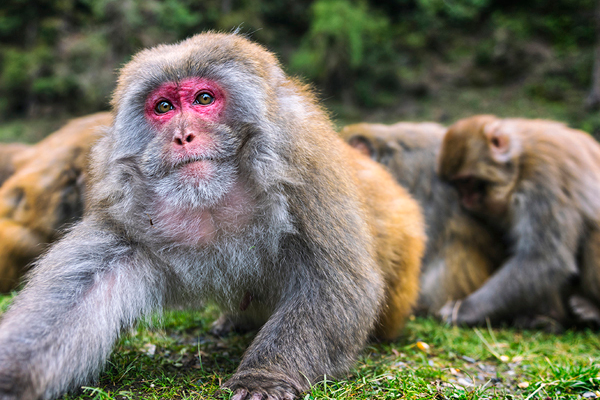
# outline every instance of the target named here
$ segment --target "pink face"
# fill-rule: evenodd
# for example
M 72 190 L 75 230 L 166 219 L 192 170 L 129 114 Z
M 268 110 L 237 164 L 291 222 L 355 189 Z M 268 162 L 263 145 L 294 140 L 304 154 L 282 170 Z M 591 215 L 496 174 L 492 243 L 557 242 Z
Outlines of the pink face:
M 185 79 L 178 83 L 172 82 L 168 82 L 163 84 L 153 91 L 148 97 L 145 107 L 145 113 L 147 118 L 156 126 L 161 127 L 173 119 L 174 117 L 187 114 L 193 117 L 210 122 L 217 122 L 220 118 L 225 105 L 225 93 L 216 82 L 207 79 L 194 77 Z M 165 107 L 168 103 L 169 107 Z
M 152 92 L 148 97 L 145 104 L 145 116 L 151 123 L 170 143 L 167 156 L 174 166 L 179 165 L 186 178 L 205 180 L 211 178 L 215 171 L 213 156 L 218 145 L 211 133 L 210 124 L 221 121 L 226 102 L 225 93 L 217 83 L 207 79 L 194 77 L 182 80 L 178 83 L 172 82 L 164 83 Z

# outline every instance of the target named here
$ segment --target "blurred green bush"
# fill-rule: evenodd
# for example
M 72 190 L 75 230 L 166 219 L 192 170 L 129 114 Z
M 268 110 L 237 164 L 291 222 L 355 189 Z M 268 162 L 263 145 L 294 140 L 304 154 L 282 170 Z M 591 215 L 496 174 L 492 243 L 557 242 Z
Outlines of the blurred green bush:
M 182 39 L 197 32 L 212 29 L 228 31 L 238 28 L 280 55 L 288 71 L 314 82 L 324 97 L 336 99 L 347 105 L 366 107 L 389 106 L 406 96 L 419 98 L 434 93 L 441 86 L 483 86 L 523 84 L 528 95 L 560 102 L 571 89 L 587 90 L 590 80 L 596 34 L 594 22 L 595 0 L 390 0 L 384 1 L 368 0 L 205 0 L 201 2 L 190 0 L 6 0 L 0 4 L 0 116 L 12 118 L 67 114 L 80 114 L 107 108 L 117 69 L 141 48 Z

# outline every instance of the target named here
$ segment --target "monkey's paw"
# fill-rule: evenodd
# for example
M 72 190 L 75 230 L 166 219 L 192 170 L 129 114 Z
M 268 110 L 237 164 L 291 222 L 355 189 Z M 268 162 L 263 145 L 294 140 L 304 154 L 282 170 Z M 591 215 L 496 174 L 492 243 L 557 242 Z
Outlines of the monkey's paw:
M 218 319 L 211 325 L 210 333 L 216 336 L 221 337 L 225 336 L 232 332 L 242 333 L 246 333 L 251 331 L 258 330 L 262 324 L 251 321 L 245 321 L 230 315 L 226 313 L 222 313 Z
M 574 295 L 569 298 L 568 303 L 570 308 L 576 319 L 576 322 L 580 324 L 593 326 L 596 327 L 600 327 L 600 309 L 592 302 L 588 299 L 578 295 Z
M 214 335 L 219 337 L 223 337 L 227 335 L 235 330 L 235 324 L 229 316 L 225 314 L 221 314 L 217 320 L 213 322 L 210 329 L 210 333 Z
M 222 386 L 235 392 L 231 400 L 292 400 L 298 397 L 303 390 L 299 382 L 295 381 L 284 374 L 263 370 L 254 369 L 241 371 L 237 373 Z
M 459 322 L 459 310 L 461 306 L 462 302 L 459 300 L 455 301 L 449 301 L 440 309 L 438 313 L 438 317 L 444 322 L 451 325 L 457 325 Z

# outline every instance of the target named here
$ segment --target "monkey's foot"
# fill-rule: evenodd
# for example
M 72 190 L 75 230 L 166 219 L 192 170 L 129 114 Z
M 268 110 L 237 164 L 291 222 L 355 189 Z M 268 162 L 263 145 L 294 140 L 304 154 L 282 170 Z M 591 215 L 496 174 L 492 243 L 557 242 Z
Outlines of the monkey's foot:
M 485 313 L 482 313 L 468 298 L 463 300 L 449 301 L 442 307 L 438 313 L 438 317 L 444 322 L 451 325 L 460 326 L 480 326 L 486 324 L 488 317 Z
M 223 386 L 232 390 L 234 394 L 231 400 L 294 400 L 303 390 L 298 382 L 281 373 L 259 370 L 251 370 L 241 371 L 237 373 L 230 379 Z
M 226 336 L 227 335 L 235 330 L 235 325 L 231 318 L 226 314 L 222 313 L 219 317 L 211 326 L 210 331 L 211 334 L 220 337 Z
M 226 336 L 232 332 L 241 333 L 245 333 L 259 329 L 262 324 L 258 324 L 248 320 L 245 321 L 230 315 L 226 313 L 222 313 L 217 320 L 213 322 L 210 329 L 210 333 L 216 336 L 221 337 Z

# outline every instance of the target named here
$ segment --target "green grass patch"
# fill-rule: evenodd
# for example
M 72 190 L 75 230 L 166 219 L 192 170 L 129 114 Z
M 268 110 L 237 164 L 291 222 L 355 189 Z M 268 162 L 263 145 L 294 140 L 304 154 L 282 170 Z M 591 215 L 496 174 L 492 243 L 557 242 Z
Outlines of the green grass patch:
M 599 394 L 600 386 L 600 341 L 596 332 L 587 330 L 566 332 L 559 335 L 535 331 L 521 331 L 508 328 L 482 328 L 468 329 L 449 327 L 429 318 L 414 318 L 409 321 L 402 337 L 393 343 L 372 343 L 365 349 L 348 375 L 337 379 L 326 377 L 304 395 L 303 399 L 492 399 L 500 398 L 515 399 L 580 398 Z M 87 399 L 198 399 L 206 398 L 229 399 L 229 393 L 218 393 L 219 386 L 234 372 L 255 333 L 235 334 L 222 338 L 211 335 L 208 328 L 219 312 L 213 307 L 198 311 L 173 311 L 147 321 L 124 335 L 116 346 L 108 364 L 98 380 L 82 387 L 79 393 L 64 396 L 64 400 Z M 5 309 L 11 296 L 0 297 L 0 311 Z

